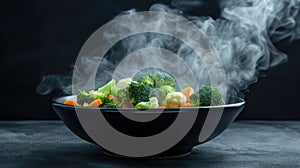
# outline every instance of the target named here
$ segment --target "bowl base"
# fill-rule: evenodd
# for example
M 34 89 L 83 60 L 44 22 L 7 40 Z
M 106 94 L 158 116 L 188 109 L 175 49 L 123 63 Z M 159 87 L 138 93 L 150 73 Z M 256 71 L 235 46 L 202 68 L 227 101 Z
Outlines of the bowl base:
M 120 155 L 116 154 L 104 149 L 102 149 L 102 153 L 103 153 L 109 156 L 121 158 L 132 159 L 171 159 L 175 158 L 184 157 L 190 155 L 192 151 L 190 151 L 183 153 L 172 155 L 167 155 L 161 156 L 157 155 L 145 157 L 132 157 Z

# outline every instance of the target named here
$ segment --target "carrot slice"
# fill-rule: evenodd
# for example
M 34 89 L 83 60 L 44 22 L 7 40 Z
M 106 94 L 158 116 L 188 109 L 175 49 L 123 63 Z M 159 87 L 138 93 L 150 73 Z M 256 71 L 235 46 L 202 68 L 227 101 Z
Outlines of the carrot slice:
M 180 108 L 189 107 L 191 107 L 191 103 L 184 103 L 180 105 Z
M 187 101 L 186 99 L 186 103 L 190 103 L 190 96 L 194 93 L 194 89 L 192 87 L 188 87 L 184 89 L 183 88 L 182 92 L 186 97 Z
M 97 99 L 93 101 L 87 106 L 92 107 L 99 107 L 102 103 L 103 102 L 99 99 Z
M 117 102 L 117 104 L 121 103 L 121 100 L 118 98 L 112 95 L 113 94 L 108 94 L 108 96 L 106 97 L 113 99 L 116 104 Z
M 81 105 L 79 104 L 73 100 L 67 100 L 63 103 L 66 105 L 79 106 Z
M 168 108 L 165 106 L 160 106 L 157 108 Z
M 107 98 L 113 98 L 115 97 L 111 94 L 109 94 L 108 93 Z

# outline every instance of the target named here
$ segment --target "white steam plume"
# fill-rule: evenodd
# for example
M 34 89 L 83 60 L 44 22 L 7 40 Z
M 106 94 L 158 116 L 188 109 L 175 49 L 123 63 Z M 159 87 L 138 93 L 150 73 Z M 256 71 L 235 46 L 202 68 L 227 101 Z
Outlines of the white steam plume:
M 215 19 L 209 17 L 185 15 L 185 11 L 191 10 L 191 8 L 199 7 L 199 3 L 191 3 L 191 1 L 173 1 L 173 5 L 178 9 L 171 8 L 167 6 L 159 4 L 153 5 L 150 10 L 170 12 L 183 15 L 196 24 L 206 33 L 211 41 L 218 51 L 224 65 L 227 78 L 227 83 L 230 88 L 229 95 L 240 95 L 240 91 L 246 89 L 251 83 L 256 82 L 260 70 L 265 70 L 287 60 L 287 56 L 275 48 L 273 43 L 285 39 L 292 41 L 300 38 L 300 16 L 299 12 L 300 8 L 300 0 L 248 0 L 244 1 L 232 0 L 225 0 L 220 2 L 221 13 L 219 18 Z M 200 75 L 200 81 L 205 81 L 209 80 L 207 73 L 200 73 L 205 71 L 204 66 L 201 65 L 201 62 L 197 62 L 196 65 Z
M 300 0 L 246 0 L 242 1 L 236 0 L 225 0 L 220 2 L 221 13 L 219 18 L 215 19 L 207 16 L 198 16 L 186 14 L 190 10 L 196 11 L 205 2 L 195 1 L 185 1 L 173 0 L 172 6 L 168 6 L 160 4 L 155 4 L 149 9 L 152 11 L 163 11 L 177 14 L 186 17 L 200 27 L 206 34 L 219 53 L 225 69 L 230 96 L 242 96 L 241 91 L 247 88 L 251 83 L 256 82 L 259 75 L 259 71 L 267 69 L 287 60 L 287 56 L 276 48 L 273 43 L 286 39 L 290 41 L 296 40 L 300 38 L 300 28 L 299 24 L 300 20 Z M 191 67 L 196 75 L 196 77 L 201 85 L 209 84 L 209 78 L 205 68 L 202 64 L 201 60 L 195 59 L 195 54 L 190 48 L 180 41 L 165 35 L 154 33 L 146 33 L 128 37 L 113 47 L 111 51 L 107 54 L 109 56 L 99 65 L 106 68 L 105 74 L 98 74 L 97 81 L 101 81 L 98 86 L 102 84 L 109 79 L 118 63 L 123 57 L 138 49 L 148 47 L 161 47 L 172 51 L 184 59 Z M 60 82 L 52 85 L 61 88 L 66 86 L 66 81 L 58 81 Z M 42 81 L 49 81 L 50 78 L 46 76 L 47 80 L 42 80 L 38 88 L 45 87 L 47 85 Z M 122 15 L 136 12 L 134 10 L 130 10 L 122 13 Z M 158 20 L 157 24 L 158 28 L 163 22 Z M 135 28 L 124 25 L 122 25 L 130 30 Z M 52 83 L 59 80 L 53 78 Z M 107 34 L 108 37 L 114 34 Z M 184 32 L 189 30 L 180 30 Z M 50 92 L 48 90 L 44 94 Z

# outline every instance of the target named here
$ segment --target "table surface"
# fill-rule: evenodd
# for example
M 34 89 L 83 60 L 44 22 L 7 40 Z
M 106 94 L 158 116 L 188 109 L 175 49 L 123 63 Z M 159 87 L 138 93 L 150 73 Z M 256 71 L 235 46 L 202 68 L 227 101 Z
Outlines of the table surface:
M 195 147 L 190 155 L 184 157 L 172 159 L 140 160 L 117 158 L 103 154 L 98 146 L 90 144 L 80 139 L 68 130 L 61 121 L 0 121 L 0 168 L 11 167 L 202 167 L 276 167 L 300 167 L 300 121 L 240 121 L 232 123 L 226 131 L 213 140 L 201 145 Z

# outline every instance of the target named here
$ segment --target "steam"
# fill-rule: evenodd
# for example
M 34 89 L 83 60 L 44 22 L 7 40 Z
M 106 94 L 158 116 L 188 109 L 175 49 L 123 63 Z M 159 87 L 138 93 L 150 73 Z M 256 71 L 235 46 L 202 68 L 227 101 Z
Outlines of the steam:
M 202 16 L 188 15 L 189 11 L 195 11 L 206 3 L 199 1 L 184 1 L 174 0 L 171 6 L 159 4 L 155 4 L 148 10 L 153 11 L 161 11 L 168 12 L 183 16 L 197 25 L 205 32 L 211 42 L 217 50 L 222 60 L 226 74 L 228 89 L 228 94 L 232 96 L 242 96 L 241 91 L 245 89 L 252 83 L 256 82 L 260 71 L 264 70 L 277 65 L 287 60 L 287 56 L 276 48 L 273 44 L 285 39 L 292 41 L 296 40 L 300 38 L 300 0 L 247 0 L 243 1 L 229 0 L 225 0 L 220 2 L 221 13 L 219 18 L 215 19 L 207 16 Z M 104 61 L 102 61 L 99 67 L 103 68 L 97 76 L 97 86 L 100 86 L 110 79 L 114 69 L 121 60 L 127 55 L 141 48 L 152 47 L 160 47 L 172 51 L 178 55 L 190 65 L 198 81 L 202 85 L 209 84 L 209 77 L 205 68 L 201 61 L 195 58 L 195 53 L 186 45 L 179 40 L 169 36 L 155 33 L 144 33 L 131 36 L 123 40 L 114 46 L 106 56 Z M 60 89 L 69 94 L 71 93 L 69 87 L 71 84 L 69 79 L 58 75 L 49 75 L 43 77 L 37 88 L 37 92 L 41 94 L 47 94 L 55 89 Z M 122 13 L 121 15 L 129 14 L 135 12 L 135 10 L 130 10 Z M 163 23 L 158 21 L 158 27 Z M 108 38 L 113 34 L 107 33 Z M 132 27 L 128 27 L 124 26 L 129 29 L 133 29 Z
M 229 0 L 220 2 L 221 12 L 220 16 L 217 20 L 210 17 L 193 16 L 185 15 L 185 16 L 199 26 L 207 35 L 219 53 L 224 65 L 227 79 L 227 83 L 229 87 L 229 95 L 235 96 L 240 95 L 240 91 L 245 89 L 252 83 L 256 82 L 259 75 L 259 71 L 267 69 L 287 60 L 287 55 L 276 49 L 273 43 L 285 39 L 292 41 L 300 38 L 300 25 L 299 27 L 300 16 L 299 12 L 300 6 L 300 1 L 295 1 L 283 0 L 279 1 L 267 0 L 255 0 L 241 1 Z M 179 7 L 175 10 L 163 5 L 158 4 L 152 6 L 150 10 L 171 12 L 178 14 L 183 14 L 195 7 L 194 3 L 183 3 L 181 0 L 180 4 L 186 4 L 181 8 L 179 1 L 173 1 L 173 5 Z M 204 72 L 204 66 L 201 65 L 201 62 L 197 62 L 199 72 Z M 203 79 L 207 82 L 207 77 L 206 73 L 200 73 Z
M 49 74 L 51 75 L 46 75 L 42 76 L 41 80 L 37 87 L 36 88 L 36 92 L 41 95 L 45 95 L 48 94 L 57 89 L 62 89 L 60 90 L 64 93 L 71 93 L 71 89 L 72 89 L 70 84 L 72 80 L 71 78 L 72 76 L 68 74 L 62 75 L 64 74 Z

